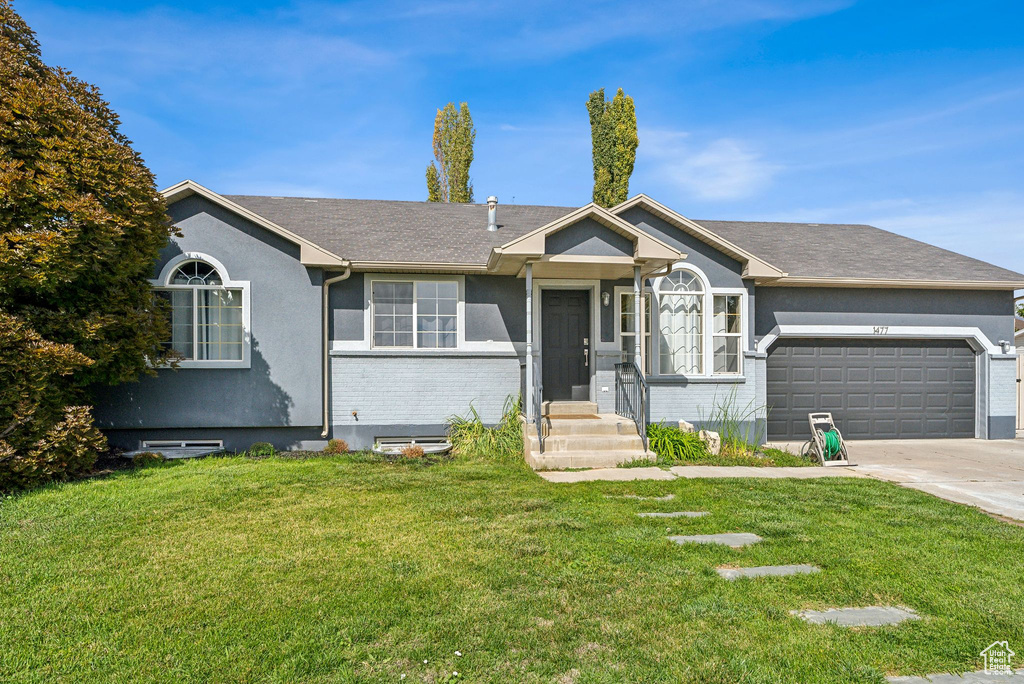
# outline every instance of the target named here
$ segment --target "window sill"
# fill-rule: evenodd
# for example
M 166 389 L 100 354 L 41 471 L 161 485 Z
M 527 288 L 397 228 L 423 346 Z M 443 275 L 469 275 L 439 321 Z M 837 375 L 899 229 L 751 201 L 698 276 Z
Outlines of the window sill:
M 247 369 L 251 368 L 250 362 L 245 360 L 222 361 L 220 360 L 186 360 L 178 362 L 177 370 L 190 369 Z M 175 370 L 169 365 L 153 366 L 158 370 Z
M 647 383 L 651 385 L 706 384 L 744 384 L 748 379 L 742 375 L 695 376 L 675 375 L 650 375 L 646 377 Z
M 329 352 L 331 357 L 422 357 L 479 358 L 483 357 L 494 358 L 517 358 L 521 355 L 513 350 L 506 351 L 500 350 L 435 349 L 404 349 L 389 348 L 385 349 L 342 350 L 334 349 Z

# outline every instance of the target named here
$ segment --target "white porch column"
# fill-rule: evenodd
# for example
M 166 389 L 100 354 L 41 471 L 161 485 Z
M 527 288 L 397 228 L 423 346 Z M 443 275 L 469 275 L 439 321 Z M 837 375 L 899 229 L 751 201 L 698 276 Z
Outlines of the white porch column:
M 642 356 L 643 332 L 641 326 L 643 318 L 643 300 L 641 282 L 640 265 L 634 265 L 634 313 L 635 317 L 634 328 L 635 349 L 634 360 L 639 371 L 642 372 Z
M 534 395 L 533 350 L 532 307 L 533 303 L 532 296 L 532 262 L 527 262 L 525 266 L 526 272 L 526 369 L 525 387 L 527 395 L 522 399 L 525 403 L 527 421 L 532 422 L 534 418 Z

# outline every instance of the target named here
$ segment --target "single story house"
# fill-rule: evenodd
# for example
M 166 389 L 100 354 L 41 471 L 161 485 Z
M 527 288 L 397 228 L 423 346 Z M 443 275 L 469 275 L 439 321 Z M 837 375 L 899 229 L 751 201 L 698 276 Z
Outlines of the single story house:
M 240 450 L 259 440 L 284 448 L 317 448 L 334 436 L 360 449 L 382 441 L 443 437 L 446 419 L 474 408 L 486 423 L 497 423 L 509 398 L 521 397 L 528 430 L 545 431 L 540 418 L 558 404 L 569 413 L 636 416 L 640 401 L 644 420 L 712 424 L 725 409 L 758 441 L 808 439 L 807 412 L 830 409 L 844 435 L 851 439 L 1015 437 L 1017 405 L 1013 293 L 1024 285 L 1021 274 L 866 225 L 693 220 L 641 193 L 613 208 L 475 204 L 220 195 L 188 179 L 162 191 L 179 232 L 161 253 L 151 283 L 172 305 L 171 347 L 183 356 L 180 366 L 106 391 L 97 398 L 96 419 L 114 445 L 129 449 L 217 445 Z

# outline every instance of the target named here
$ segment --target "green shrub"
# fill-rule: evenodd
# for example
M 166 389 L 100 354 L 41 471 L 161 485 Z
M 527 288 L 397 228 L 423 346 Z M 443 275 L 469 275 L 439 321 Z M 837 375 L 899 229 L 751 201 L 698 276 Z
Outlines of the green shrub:
M 52 480 L 66 479 L 88 472 L 95 462 L 98 452 L 106 450 L 106 441 L 93 424 L 89 407 L 65 404 L 72 398 L 65 390 L 70 375 L 93 362 L 68 344 L 56 344 L 45 339 L 18 318 L 0 312 L 0 491 L 31 488 Z
M 480 456 L 500 460 L 511 461 L 523 458 L 523 430 L 520 416 L 521 410 L 521 399 L 508 396 L 505 401 L 502 420 L 496 427 L 486 427 L 475 408 L 470 404 L 470 416 L 453 416 L 448 419 L 447 435 L 455 455 Z
M 258 442 L 250 445 L 250 446 L 247 452 L 250 457 L 273 457 L 276 453 L 275 449 L 272 444 L 265 442 Z
M 350 452 L 346 441 L 339 439 L 330 439 L 323 450 L 323 453 L 332 454 L 342 454 Z
M 140 452 L 133 455 L 132 462 L 136 467 L 145 467 L 158 464 L 164 462 L 165 460 L 164 456 L 158 453 L 152 452 Z
M 35 487 L 52 480 L 64 480 L 88 472 L 95 463 L 98 452 L 106 447 L 106 440 L 93 425 L 89 407 L 73 406 L 64 408 L 63 418 L 49 428 L 42 436 L 23 451 L 18 451 L 10 442 L 0 439 L 0 492 Z
M 700 438 L 699 434 L 691 432 L 684 432 L 675 426 L 659 424 L 648 424 L 647 433 L 650 450 L 658 455 L 659 461 L 671 463 L 698 463 L 710 460 L 712 456 L 706 443 Z

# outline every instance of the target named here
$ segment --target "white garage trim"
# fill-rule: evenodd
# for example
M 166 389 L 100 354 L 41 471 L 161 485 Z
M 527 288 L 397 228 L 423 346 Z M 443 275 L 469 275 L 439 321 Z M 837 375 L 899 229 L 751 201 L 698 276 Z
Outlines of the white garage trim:
M 988 439 L 988 394 L 990 385 L 989 360 L 991 356 L 1003 356 L 1003 348 L 993 344 L 978 327 L 839 325 L 805 325 L 783 324 L 775 327 L 757 342 L 757 352 L 766 354 L 771 345 L 781 338 L 845 338 L 910 339 L 952 339 L 965 340 L 977 354 L 976 371 L 977 375 L 975 391 L 976 402 L 975 419 L 975 438 Z M 1013 347 L 1009 349 L 1011 355 L 1017 352 Z
M 760 353 L 767 353 L 768 348 L 780 337 L 839 338 L 917 339 L 964 339 L 977 351 L 992 354 L 1002 354 L 1004 350 L 998 345 L 994 345 L 978 327 L 905 326 L 835 325 L 805 325 L 783 324 L 775 327 L 758 341 L 756 350 Z

